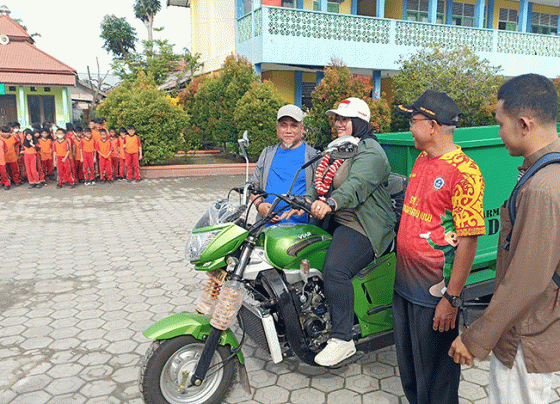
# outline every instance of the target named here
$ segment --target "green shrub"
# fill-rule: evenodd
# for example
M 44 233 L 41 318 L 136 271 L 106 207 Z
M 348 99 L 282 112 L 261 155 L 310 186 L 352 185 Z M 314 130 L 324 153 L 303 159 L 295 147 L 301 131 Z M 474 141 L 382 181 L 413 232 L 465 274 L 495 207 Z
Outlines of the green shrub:
M 447 50 L 435 45 L 422 49 L 410 56 L 403 57 L 399 62 L 401 67 L 397 75 L 393 77 L 394 93 L 394 105 L 405 104 L 412 104 L 425 90 L 430 89 L 446 93 L 457 103 L 463 114 L 459 122 L 459 127 L 495 125 L 496 97 L 498 89 L 504 80 L 498 73 L 502 68 L 498 66 L 493 66 L 485 59 L 481 59 L 467 48 L 461 49 Z M 392 131 L 409 131 L 409 126 L 408 118 L 399 114 L 393 109 Z
M 232 148 L 235 152 L 237 148 L 238 131 L 234 121 L 234 113 L 237 103 L 249 89 L 252 83 L 258 82 L 258 78 L 254 73 L 252 65 L 242 56 L 229 56 L 225 61 L 220 71 L 207 79 L 199 85 L 189 107 L 189 112 L 191 116 L 193 129 L 204 135 L 202 142 L 206 144 L 214 144 L 219 145 L 225 149 Z
M 262 83 L 253 83 L 250 88 L 238 102 L 236 107 L 234 116 L 237 132 L 241 138 L 244 131 L 247 130 L 249 135 L 250 145 L 247 152 L 250 157 L 254 157 L 259 156 L 263 149 L 268 146 L 278 143 L 278 138 L 276 134 L 276 121 L 278 109 L 285 104 L 280 94 L 270 81 L 266 81 Z
M 347 67 L 338 61 L 333 61 L 331 66 L 326 68 L 324 77 L 321 82 L 312 93 L 313 108 L 305 119 L 306 133 L 306 139 L 309 143 L 319 147 L 325 146 L 336 137 L 332 119 L 326 116 L 325 112 L 330 109 L 336 108 L 341 101 L 349 97 L 355 97 L 364 100 L 370 108 L 371 112 L 370 124 L 374 127 L 374 133 L 383 133 L 389 131 L 391 115 L 387 101 L 381 98 L 372 99 L 371 94 L 373 87 L 371 78 L 363 76 L 354 76 Z
M 110 92 L 102 104 L 98 106 L 96 116 L 105 118 L 108 127 L 113 126 L 117 127 L 134 125 L 142 143 L 144 164 L 151 164 L 160 160 L 173 157 L 183 141 L 183 135 L 189 121 L 189 116 L 183 109 L 174 105 L 164 93 L 157 90 L 152 77 L 140 75 L 134 83 L 126 81 Z

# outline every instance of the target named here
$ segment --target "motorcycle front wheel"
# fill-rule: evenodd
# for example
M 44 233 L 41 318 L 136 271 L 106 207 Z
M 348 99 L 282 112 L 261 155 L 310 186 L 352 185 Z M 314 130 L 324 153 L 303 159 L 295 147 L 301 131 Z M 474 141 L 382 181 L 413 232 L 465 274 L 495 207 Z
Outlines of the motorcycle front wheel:
M 232 387 L 237 369 L 237 360 L 235 357 L 223 366 L 222 362 L 230 355 L 230 350 L 225 346 L 218 346 L 211 363 L 210 368 L 201 386 L 190 386 L 190 379 L 196 367 L 204 346 L 203 342 L 191 336 L 180 336 L 167 340 L 158 340 L 153 342 L 144 356 L 140 371 L 140 389 L 146 404 L 212 404 L 221 402 Z M 184 386 L 184 391 L 180 392 L 182 386 Z

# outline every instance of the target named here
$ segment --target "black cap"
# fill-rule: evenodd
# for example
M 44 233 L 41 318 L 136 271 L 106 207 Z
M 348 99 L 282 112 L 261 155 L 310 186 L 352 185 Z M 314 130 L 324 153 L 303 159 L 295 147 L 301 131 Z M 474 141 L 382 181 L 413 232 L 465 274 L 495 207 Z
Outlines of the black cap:
M 397 111 L 404 114 L 408 114 L 419 113 L 429 118 L 437 121 L 441 125 L 447 125 L 456 126 L 458 122 L 458 119 L 461 114 L 461 111 L 455 101 L 445 93 L 431 90 L 427 90 L 411 105 L 401 105 L 397 106 Z

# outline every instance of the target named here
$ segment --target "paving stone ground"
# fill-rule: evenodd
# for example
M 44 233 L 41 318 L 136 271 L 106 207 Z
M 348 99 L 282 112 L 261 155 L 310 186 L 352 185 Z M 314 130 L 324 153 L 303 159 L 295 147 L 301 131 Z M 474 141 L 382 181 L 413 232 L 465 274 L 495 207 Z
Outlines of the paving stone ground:
M 170 314 L 182 311 L 192 311 L 206 276 L 195 272 L 184 260 L 185 244 L 191 229 L 211 201 L 222 198 L 230 187 L 243 184 L 243 176 L 214 176 L 167 179 L 151 179 L 138 183 L 119 182 L 72 189 L 57 189 L 52 185 L 38 190 L 21 187 L 0 193 L 0 404 L 88 404 L 142 404 L 137 381 L 140 360 L 151 342 L 141 334 L 147 327 Z M 367 354 L 358 362 L 340 370 L 329 370 L 305 365 L 293 359 L 274 365 L 263 351 L 250 342 L 243 348 L 252 389 L 251 395 L 236 384 L 226 403 L 363 404 L 406 403 L 401 386 L 393 347 Z M 463 369 L 460 391 L 461 403 L 487 403 L 488 360 Z M 552 401 L 560 403 L 560 375 L 556 375 Z

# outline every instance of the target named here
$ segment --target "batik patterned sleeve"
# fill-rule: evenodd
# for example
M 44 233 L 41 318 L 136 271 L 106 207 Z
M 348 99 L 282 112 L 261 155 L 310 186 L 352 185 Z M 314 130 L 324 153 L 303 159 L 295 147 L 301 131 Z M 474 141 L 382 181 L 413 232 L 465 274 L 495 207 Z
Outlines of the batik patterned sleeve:
M 481 173 L 475 162 L 463 155 L 466 159 L 456 166 L 458 170 L 458 180 L 454 187 L 452 196 L 453 212 L 453 219 L 455 224 L 457 236 L 476 236 L 485 234 L 485 228 L 483 204 L 484 186 L 484 181 Z

